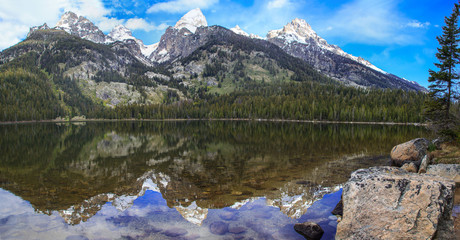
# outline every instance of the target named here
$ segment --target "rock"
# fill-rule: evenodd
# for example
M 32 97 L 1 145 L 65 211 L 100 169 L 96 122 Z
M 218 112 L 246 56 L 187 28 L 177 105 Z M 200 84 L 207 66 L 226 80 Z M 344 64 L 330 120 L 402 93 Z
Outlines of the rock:
M 295 231 L 302 235 L 307 239 L 312 239 L 310 240 L 317 239 L 321 239 L 321 238 L 324 233 L 323 229 L 317 224 L 313 222 L 306 222 L 302 223 L 298 223 L 294 225 L 294 227 Z
M 219 217 L 224 220 L 230 221 L 231 220 L 236 220 L 237 216 L 238 215 L 234 212 L 224 212 L 220 214 L 219 213 Z
M 411 162 L 415 162 L 418 166 L 424 155 L 426 155 L 427 149 L 430 143 L 430 141 L 424 138 L 418 138 L 398 145 L 393 148 L 390 155 L 392 161 L 395 166 L 401 167 L 404 163 Z
M 419 174 L 422 173 L 426 173 L 427 168 L 429 163 L 429 159 L 427 155 L 425 155 L 422 159 L 418 172 Z
M 238 226 L 234 226 L 236 227 L 231 227 L 229 228 L 229 232 L 235 234 L 240 234 L 246 232 L 247 229 L 244 227 Z
M 166 230 L 162 233 L 165 235 L 169 237 L 177 237 L 185 235 L 189 232 L 188 231 L 184 229 L 180 228 L 172 228 L 167 230 Z
M 430 239 L 434 238 L 445 239 L 452 239 L 453 235 L 452 209 L 453 205 L 454 183 L 439 176 L 409 173 L 399 168 L 393 167 L 375 167 L 367 169 L 361 169 L 352 173 L 351 177 L 343 189 L 343 206 L 344 210 L 342 220 L 337 227 L 336 239 Z
M 431 174 L 443 177 L 453 181 L 457 184 L 460 184 L 460 164 L 438 164 L 434 165 L 429 165 L 427 169 L 427 174 Z
M 415 173 L 419 172 L 418 171 L 418 169 L 415 163 L 411 162 L 409 163 L 405 163 L 402 167 L 401 165 L 401 169 L 403 169 L 408 172 Z
M 342 198 L 337 204 L 336 206 L 331 213 L 331 214 L 336 215 L 343 216 L 343 205 Z
M 227 233 L 228 231 L 228 224 L 224 222 L 220 221 L 216 221 L 218 222 L 213 222 L 209 227 L 210 232 L 217 235 L 223 235 Z
M 73 236 L 69 236 L 64 239 L 66 240 L 88 240 L 88 238 L 84 236 L 80 235 L 71 235 Z
M 272 215 L 271 213 L 264 210 L 262 211 L 258 211 L 253 214 L 254 217 L 257 218 L 265 219 L 269 219 L 273 216 Z
M 437 148 L 435 149 L 439 149 L 437 150 L 441 149 L 441 143 L 442 143 L 445 141 L 441 138 L 437 138 L 433 140 L 432 139 L 432 144 Z

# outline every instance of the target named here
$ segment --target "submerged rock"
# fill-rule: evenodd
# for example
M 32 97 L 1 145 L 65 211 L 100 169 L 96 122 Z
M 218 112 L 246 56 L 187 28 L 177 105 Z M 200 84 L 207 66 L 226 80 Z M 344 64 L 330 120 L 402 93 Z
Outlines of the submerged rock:
M 218 222 L 213 222 L 209 227 L 210 232 L 217 235 L 223 235 L 227 233 L 228 231 L 228 224 L 224 222 L 220 221 L 216 221 Z
M 415 162 L 418 167 L 422 159 L 426 154 L 430 141 L 424 138 L 418 138 L 398 145 L 393 148 L 390 155 L 391 157 L 392 163 L 396 166 L 400 167 L 409 162 Z
M 353 172 L 350 179 L 343 188 L 343 205 L 344 209 L 342 221 L 338 224 L 337 229 L 336 239 L 431 239 L 435 238 L 442 239 L 452 239 L 453 235 L 452 209 L 453 205 L 454 183 L 442 177 L 431 175 L 410 173 L 399 168 L 391 167 L 375 167 L 367 169 L 361 169 Z
M 166 230 L 162 233 L 165 235 L 169 237 L 177 237 L 185 235 L 189 232 L 188 231 L 184 229 L 180 228 L 172 228 L 167 230 Z
M 235 227 L 230 227 L 229 230 L 230 233 L 236 234 L 240 234 L 245 232 L 248 230 L 244 227 L 238 226 L 233 226 Z
M 321 239 L 321 238 L 324 233 L 323 229 L 317 224 L 313 222 L 306 222 L 302 223 L 298 223 L 294 225 L 294 227 L 295 231 L 304 236 L 305 238 L 310 240 Z
M 232 220 L 236 220 L 237 218 L 237 214 L 234 212 L 224 212 L 220 214 L 219 213 L 219 217 L 224 220 L 230 221 Z

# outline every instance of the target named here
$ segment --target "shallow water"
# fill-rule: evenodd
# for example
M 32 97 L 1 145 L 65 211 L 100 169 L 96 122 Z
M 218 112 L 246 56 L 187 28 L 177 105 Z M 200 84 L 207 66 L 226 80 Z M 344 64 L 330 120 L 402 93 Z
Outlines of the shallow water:
M 295 223 L 309 221 L 318 222 L 325 231 L 323 239 L 333 239 L 336 229 L 336 217 L 329 214 L 340 199 L 342 185 L 353 170 L 371 166 L 388 164 L 388 154 L 394 145 L 426 134 L 424 128 L 409 126 L 347 125 L 328 125 L 296 123 L 223 122 L 192 121 L 188 122 L 132 122 L 72 124 L 33 124 L 0 126 L 0 239 L 217 239 L 304 239 L 292 229 Z

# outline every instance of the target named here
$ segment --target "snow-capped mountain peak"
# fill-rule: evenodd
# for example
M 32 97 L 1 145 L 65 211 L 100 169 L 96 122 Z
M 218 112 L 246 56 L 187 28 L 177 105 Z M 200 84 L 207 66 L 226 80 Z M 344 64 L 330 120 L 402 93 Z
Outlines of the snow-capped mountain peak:
M 339 55 L 357 62 L 382 73 L 386 74 L 386 72 L 378 68 L 372 64 L 368 61 L 360 57 L 357 57 L 345 52 L 339 47 L 335 45 L 328 44 L 326 40 L 317 35 L 317 34 L 305 20 L 296 18 L 286 25 L 282 29 L 269 31 L 267 35 L 267 39 L 275 39 L 275 38 L 284 40 L 286 44 L 291 44 L 295 42 L 303 44 L 312 45 Z
M 123 25 L 118 25 L 112 29 L 112 31 L 107 35 L 109 36 L 115 40 L 122 41 L 129 39 L 131 39 L 135 40 L 136 38 L 132 36 L 132 34 L 131 30 L 130 30 Z
M 283 38 L 290 42 L 294 42 L 292 41 L 303 43 L 305 44 L 309 39 L 313 39 L 318 42 L 321 42 L 327 44 L 327 43 L 324 39 L 320 38 L 307 22 L 305 20 L 296 18 L 292 21 L 283 27 L 283 29 L 269 31 L 266 38 Z
M 237 25 L 235 27 L 230 29 L 232 31 L 237 34 L 242 35 L 248 37 L 249 37 L 249 34 L 244 31 Z
M 183 16 L 176 24 L 174 28 L 178 29 L 187 28 L 190 32 L 195 33 L 196 29 L 199 27 L 203 26 L 207 27 L 207 22 L 205 17 L 199 8 L 197 8 L 190 11 Z
M 70 31 L 71 27 L 77 23 L 79 18 L 77 14 L 74 13 L 69 11 L 63 14 L 58 22 L 57 21 L 56 27 L 66 31 Z
M 106 36 L 101 30 L 90 21 L 84 17 L 69 11 L 63 14 L 58 22 L 54 28 L 59 29 L 66 31 L 70 34 L 75 35 L 88 40 L 98 43 L 108 43 L 114 41 L 110 37 Z

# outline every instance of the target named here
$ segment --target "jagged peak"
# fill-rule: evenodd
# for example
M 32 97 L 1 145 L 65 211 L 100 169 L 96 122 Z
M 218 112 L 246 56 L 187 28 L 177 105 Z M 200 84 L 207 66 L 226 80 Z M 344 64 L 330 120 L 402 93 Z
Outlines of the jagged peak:
M 68 28 L 69 27 L 79 21 L 79 17 L 76 13 L 69 11 L 63 14 L 58 22 L 57 21 L 56 27 Z
M 269 31 L 267 35 L 268 39 L 278 38 L 283 39 L 289 44 L 296 42 L 304 44 L 313 44 L 322 49 L 327 50 L 334 53 L 350 59 L 373 69 L 382 73 L 386 74 L 386 72 L 378 68 L 366 60 L 360 57 L 357 57 L 345 52 L 339 47 L 332 44 L 328 44 L 326 40 L 317 35 L 317 34 L 307 22 L 302 19 L 296 18 L 282 28 L 283 29 Z
M 125 26 L 120 24 L 120 25 L 115 26 L 108 35 L 110 37 L 114 39 L 115 40 L 121 41 L 129 39 L 135 39 L 137 38 L 133 37 L 131 30 L 126 27 Z
M 113 39 L 105 35 L 96 25 L 86 18 L 78 15 L 74 12 L 68 11 L 63 14 L 54 29 L 58 29 L 63 30 L 70 34 L 75 35 L 88 40 L 98 43 L 108 43 L 113 42 Z
M 317 34 L 305 20 L 297 18 L 296 18 L 293 20 L 284 27 L 284 30 L 287 31 L 292 31 L 298 34 L 303 37 L 317 37 Z
M 292 41 L 295 41 L 303 43 L 305 43 L 306 39 L 308 39 L 312 38 L 318 41 L 322 40 L 305 20 L 297 18 L 296 18 L 282 28 L 283 29 L 269 31 L 266 38 L 287 37 Z
M 195 33 L 195 32 L 198 27 L 207 26 L 207 22 L 205 17 L 199 8 L 197 8 L 190 11 L 183 16 L 176 24 L 174 28 L 178 29 L 187 28 L 190 32 Z
M 249 37 L 249 34 L 247 33 L 239 27 L 239 25 L 234 26 L 236 27 L 229 29 L 232 31 L 237 34 Z
M 45 30 L 50 29 L 48 25 L 45 22 L 43 25 L 31 27 L 28 34 L 27 35 L 28 38 L 34 31 L 39 30 Z

